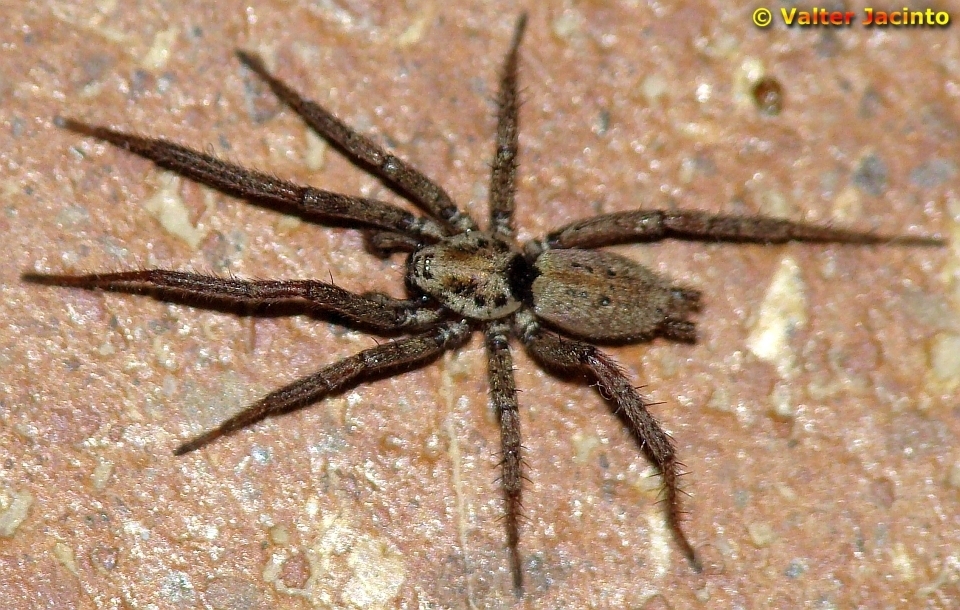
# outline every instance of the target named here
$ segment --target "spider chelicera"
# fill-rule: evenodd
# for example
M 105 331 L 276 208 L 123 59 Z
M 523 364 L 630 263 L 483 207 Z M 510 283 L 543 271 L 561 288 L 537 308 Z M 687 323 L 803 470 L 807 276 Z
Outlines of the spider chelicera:
M 572 223 L 519 247 L 515 242 L 513 220 L 518 148 L 518 50 L 527 20 L 520 16 L 501 72 L 497 105 L 496 150 L 492 164 L 489 226 L 485 231 L 433 181 L 271 75 L 260 58 L 239 50 L 238 59 L 262 80 L 315 131 L 354 162 L 429 214 L 423 218 L 389 203 L 300 186 L 158 138 L 148 138 L 66 118 L 57 122 L 66 129 L 111 143 L 191 179 L 240 198 L 297 213 L 312 221 L 367 230 L 368 245 L 379 255 L 408 251 L 405 282 L 410 298 L 400 300 L 378 293 L 355 294 L 327 282 L 312 280 L 243 280 L 161 269 L 150 269 L 77 275 L 24 273 L 23 280 L 48 285 L 148 294 L 167 300 L 257 306 L 285 303 L 334 316 L 337 321 L 381 334 L 404 335 L 328 366 L 262 398 L 214 428 L 180 445 L 174 452 L 179 456 L 271 415 L 302 407 L 370 379 L 418 367 L 463 344 L 475 329 L 485 334 L 490 396 L 500 422 L 502 483 L 510 566 L 515 592 L 522 592 L 522 568 L 518 549 L 523 473 L 519 411 L 509 342 L 513 336 L 546 368 L 591 379 L 629 427 L 643 451 L 662 474 L 666 514 L 678 544 L 694 566 L 699 569 L 697 554 L 681 528 L 678 478 L 681 470 L 671 438 L 647 409 L 648 403 L 612 358 L 590 343 L 625 344 L 661 337 L 689 344 L 696 340 L 695 325 L 689 318 L 699 307 L 700 291 L 675 285 L 628 258 L 594 248 L 628 242 L 649 242 L 668 238 L 709 241 L 779 243 L 791 241 L 938 246 L 944 242 L 935 236 L 886 236 L 759 216 L 716 215 L 698 211 L 642 210 L 605 214 Z

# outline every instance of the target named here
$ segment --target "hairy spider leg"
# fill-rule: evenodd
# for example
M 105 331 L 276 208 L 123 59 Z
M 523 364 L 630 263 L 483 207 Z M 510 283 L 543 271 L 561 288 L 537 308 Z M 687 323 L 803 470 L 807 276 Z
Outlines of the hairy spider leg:
M 309 310 L 336 314 L 359 325 L 381 331 L 420 330 L 435 324 L 443 318 L 439 310 L 426 308 L 421 300 L 407 300 L 395 299 L 379 293 L 356 294 L 332 284 L 310 280 L 243 280 L 161 269 L 152 269 L 79 275 L 26 273 L 21 276 L 23 280 L 39 284 L 137 294 L 148 294 L 160 300 L 206 304 L 217 303 L 262 306 L 284 303 L 301 303 Z
M 502 240 L 512 242 L 514 235 L 514 214 L 517 166 L 517 155 L 519 144 L 519 96 L 517 91 L 519 46 L 526 26 L 527 18 L 525 13 L 518 18 L 510 47 L 501 71 L 500 87 L 497 99 L 497 117 L 496 149 L 491 174 L 490 197 L 490 231 Z
M 391 204 L 377 200 L 350 196 L 296 184 L 259 172 L 226 162 L 218 158 L 160 138 L 148 138 L 67 118 L 59 118 L 57 123 L 68 130 L 105 141 L 152 161 L 158 166 L 175 172 L 190 179 L 250 202 L 277 206 L 284 211 L 294 211 L 309 221 L 340 221 L 354 228 L 376 227 L 431 243 L 443 237 L 443 229 L 432 220 L 419 217 Z
M 945 245 L 945 240 L 937 236 L 921 235 L 907 235 L 891 236 L 756 215 L 742 216 L 715 214 L 699 211 L 640 210 L 600 215 L 572 223 L 551 232 L 541 242 L 532 242 L 535 251 L 550 248 L 593 248 L 635 241 L 656 241 L 669 238 L 701 241 L 776 244 L 792 241 L 824 243 L 828 242 L 867 245 L 893 245 L 938 247 Z
M 486 324 L 485 339 L 488 362 L 489 393 L 499 421 L 501 444 L 501 483 L 505 504 L 505 524 L 514 590 L 518 597 L 522 595 L 523 582 L 521 557 L 518 549 L 523 473 L 520 418 L 511 352 L 509 346 L 510 320 L 500 320 Z M 528 18 L 524 12 L 517 20 L 511 43 L 502 68 L 497 103 L 497 126 L 495 154 L 491 169 L 490 194 L 490 232 L 501 240 L 512 243 L 514 236 L 513 216 L 514 212 L 517 170 L 519 102 L 517 82 L 519 47 Z
M 444 189 L 408 163 L 386 151 L 374 142 L 356 131 L 320 105 L 304 98 L 268 71 L 262 59 L 249 52 L 238 50 L 237 55 L 240 61 L 267 83 L 277 96 L 298 114 L 308 125 L 356 164 L 394 187 L 422 209 L 458 233 L 479 229 L 470 216 L 458 208 Z
M 531 356 L 549 368 L 582 374 L 595 380 L 604 399 L 614 405 L 647 456 L 659 470 L 663 479 L 664 498 L 670 528 L 685 555 L 698 572 L 702 569 L 701 563 L 681 526 L 682 509 L 680 505 L 679 477 L 682 473 L 672 439 L 647 409 L 648 404 L 631 383 L 619 365 L 609 356 L 591 344 L 546 332 L 529 312 L 520 312 L 516 317 L 514 332 L 521 340 Z
M 522 493 L 523 467 L 519 411 L 512 356 L 509 345 L 510 323 L 502 321 L 488 323 L 485 332 L 485 342 L 488 360 L 488 374 L 490 398 L 499 422 L 501 447 L 500 458 L 501 475 L 500 480 L 505 502 L 505 523 L 507 534 L 507 545 L 510 556 L 511 571 L 515 593 L 520 597 L 523 588 L 522 565 L 518 547 L 519 541 L 519 528 L 522 510 Z
M 268 395 L 229 418 L 218 426 L 184 443 L 174 451 L 174 455 L 182 455 L 195 450 L 224 435 L 244 428 L 272 415 L 289 412 L 313 403 L 327 396 L 341 392 L 364 380 L 404 369 L 422 366 L 431 361 L 445 351 L 460 346 L 471 335 L 471 327 L 466 321 L 441 323 L 428 330 L 418 334 L 394 340 L 363 351 L 327 366 L 314 374 L 300 379 Z

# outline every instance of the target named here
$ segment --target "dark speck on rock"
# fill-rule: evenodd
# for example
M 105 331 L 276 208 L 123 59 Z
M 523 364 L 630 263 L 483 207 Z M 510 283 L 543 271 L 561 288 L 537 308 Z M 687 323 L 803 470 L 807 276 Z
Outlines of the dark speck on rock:
M 248 112 L 252 120 L 258 124 L 262 124 L 273 118 L 279 111 L 280 107 L 278 102 L 265 94 L 264 85 L 255 80 L 245 78 L 244 85 L 244 91 Z
M 922 122 L 927 131 L 933 136 L 945 140 L 955 140 L 960 138 L 960 124 L 953 116 L 951 110 L 938 103 L 923 107 L 919 113 Z
M 790 562 L 788 567 L 784 573 L 787 577 L 793 579 L 797 578 L 802 575 L 805 570 L 805 568 L 802 562 L 798 560 L 794 560 Z
M 22 119 L 18 117 L 14 117 L 10 122 L 11 128 L 10 126 L 11 135 L 15 138 L 19 137 L 24 131 L 25 123 Z
M 880 108 L 882 101 L 880 94 L 873 87 L 867 87 L 861 96 L 858 113 L 861 119 L 870 119 L 875 117 Z
M 864 157 L 861 161 L 853 176 L 853 182 L 859 189 L 868 194 L 875 197 L 881 196 L 886 188 L 888 180 L 888 170 L 886 165 L 880 157 L 871 153 Z
M 957 173 L 957 165 L 953 161 L 943 158 L 934 158 L 914 168 L 910 173 L 910 179 L 911 183 L 921 188 L 935 188 L 951 180 Z
M 150 73 L 142 69 L 136 69 L 132 74 L 130 80 L 130 85 L 129 96 L 132 98 L 140 98 L 150 86 L 152 79 Z
M 114 63 L 111 57 L 101 54 L 87 56 L 81 64 L 82 76 L 78 85 L 84 87 L 101 80 L 107 72 L 113 68 Z
M 220 272 L 225 272 L 235 267 L 242 258 L 247 244 L 246 235 L 241 230 L 233 230 L 225 233 L 214 230 L 211 239 L 203 246 L 205 260 L 215 269 Z
M 782 84 L 777 79 L 768 76 L 761 79 L 753 86 L 752 92 L 755 103 L 762 113 L 771 116 L 776 116 L 782 112 L 784 96 Z
M 836 56 L 842 48 L 841 42 L 839 37 L 835 31 L 831 29 L 824 29 L 814 45 L 818 56 L 823 58 L 827 58 Z
M 166 92 L 176 80 L 175 75 L 168 72 L 161 75 L 157 80 L 156 89 L 159 94 L 162 94 Z
M 606 134 L 609 128 L 610 122 L 610 114 L 608 110 L 602 109 L 599 113 L 594 126 L 594 131 L 598 136 L 602 136 Z

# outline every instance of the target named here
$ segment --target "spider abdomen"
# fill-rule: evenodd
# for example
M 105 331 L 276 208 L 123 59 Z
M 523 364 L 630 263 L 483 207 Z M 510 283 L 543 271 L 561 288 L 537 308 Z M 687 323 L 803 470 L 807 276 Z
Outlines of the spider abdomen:
M 521 299 L 513 293 L 512 280 L 518 261 L 523 261 L 522 256 L 507 244 L 483 232 L 472 231 L 446 238 L 435 244 L 425 246 L 412 253 L 408 261 L 407 282 L 435 299 L 447 308 L 463 316 L 478 320 L 492 320 L 502 318 L 516 312 L 522 305 Z
M 667 280 L 632 260 L 609 252 L 577 249 L 558 249 L 545 251 L 534 263 L 537 274 L 531 286 L 532 307 L 537 316 L 573 335 L 600 341 L 618 341 L 652 337 L 660 334 L 665 324 L 683 320 L 696 305 L 689 297 L 692 292 L 671 286 Z

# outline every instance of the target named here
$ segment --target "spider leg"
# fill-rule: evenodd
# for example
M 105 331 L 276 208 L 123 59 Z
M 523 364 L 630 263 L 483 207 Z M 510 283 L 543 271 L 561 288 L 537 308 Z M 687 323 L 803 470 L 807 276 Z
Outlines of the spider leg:
M 270 394 L 231 417 L 218 426 L 182 444 L 174 451 L 174 455 L 182 455 L 195 450 L 220 437 L 253 424 L 269 416 L 301 408 L 317 401 L 326 396 L 341 392 L 364 379 L 381 375 L 396 369 L 424 364 L 445 351 L 463 343 L 470 333 L 470 326 L 466 321 L 443 323 L 419 334 L 385 343 L 343 359 Z
M 418 217 L 398 207 L 378 200 L 355 197 L 299 185 L 259 172 L 226 162 L 216 157 L 158 138 L 148 138 L 71 119 L 60 119 L 60 124 L 69 130 L 105 141 L 152 161 L 159 166 L 221 191 L 229 195 L 294 211 L 309 220 L 335 220 L 362 227 L 372 226 L 434 243 L 445 235 L 442 227 L 430 219 Z
M 527 17 L 525 13 L 518 18 L 511 44 L 502 69 L 499 93 L 497 98 L 498 118 L 496 142 L 497 146 L 492 168 L 490 194 L 491 231 L 505 241 L 512 241 L 514 235 L 513 218 L 515 202 L 518 138 L 519 99 L 517 89 L 518 54 L 520 42 L 526 25 Z
M 488 358 L 488 371 L 491 399 L 500 422 L 502 483 L 504 495 L 507 538 L 515 595 L 522 596 L 522 578 L 521 561 L 518 549 L 519 535 L 519 522 L 521 514 L 522 472 L 521 436 L 517 394 L 513 372 L 513 363 L 509 345 L 509 322 L 498 321 L 488 324 L 485 335 Z
M 385 258 L 396 252 L 415 252 L 421 245 L 419 241 L 402 234 L 383 231 L 370 231 L 365 234 L 365 244 L 368 251 L 381 258 Z
M 544 331 L 530 313 L 524 312 L 516 316 L 515 331 L 533 357 L 550 367 L 561 370 L 584 373 L 596 380 L 602 395 L 616 407 L 618 413 L 628 425 L 646 455 L 659 469 L 663 478 L 664 496 L 670 526 L 683 552 L 697 571 L 701 570 L 701 563 L 681 527 L 681 515 L 679 481 L 681 466 L 677 459 L 673 441 L 647 409 L 647 403 L 614 360 L 594 346 L 580 341 L 568 339 Z
M 25 273 L 22 280 L 40 284 L 140 294 L 149 294 L 161 299 L 230 304 L 265 305 L 284 303 L 303 303 L 307 309 L 337 314 L 347 319 L 378 330 L 420 329 L 434 324 L 442 317 L 438 310 L 425 309 L 420 301 L 394 299 L 378 293 L 356 294 L 331 284 L 309 280 L 244 280 L 160 269 L 152 269 L 80 275 Z
M 370 139 L 360 134 L 318 104 L 306 99 L 268 71 L 261 58 L 246 51 L 238 50 L 237 56 L 241 62 L 268 84 L 277 97 L 293 109 L 316 132 L 347 155 L 351 160 L 408 196 L 415 204 L 459 233 L 477 229 L 476 223 L 466 214 L 460 211 L 443 188 L 406 162 L 386 151 Z
M 892 244 L 914 246 L 942 246 L 946 241 L 936 236 L 922 235 L 912 236 L 908 235 L 892 236 L 792 221 L 759 215 L 743 216 L 715 214 L 698 211 L 635 210 L 601 215 L 572 223 L 552 232 L 542 241 L 528 244 L 527 248 L 541 251 L 548 248 L 592 248 L 627 242 L 644 241 L 656 241 L 668 238 L 703 241 L 754 243 L 784 243 L 789 241 L 812 242 L 829 242 L 855 244 Z

